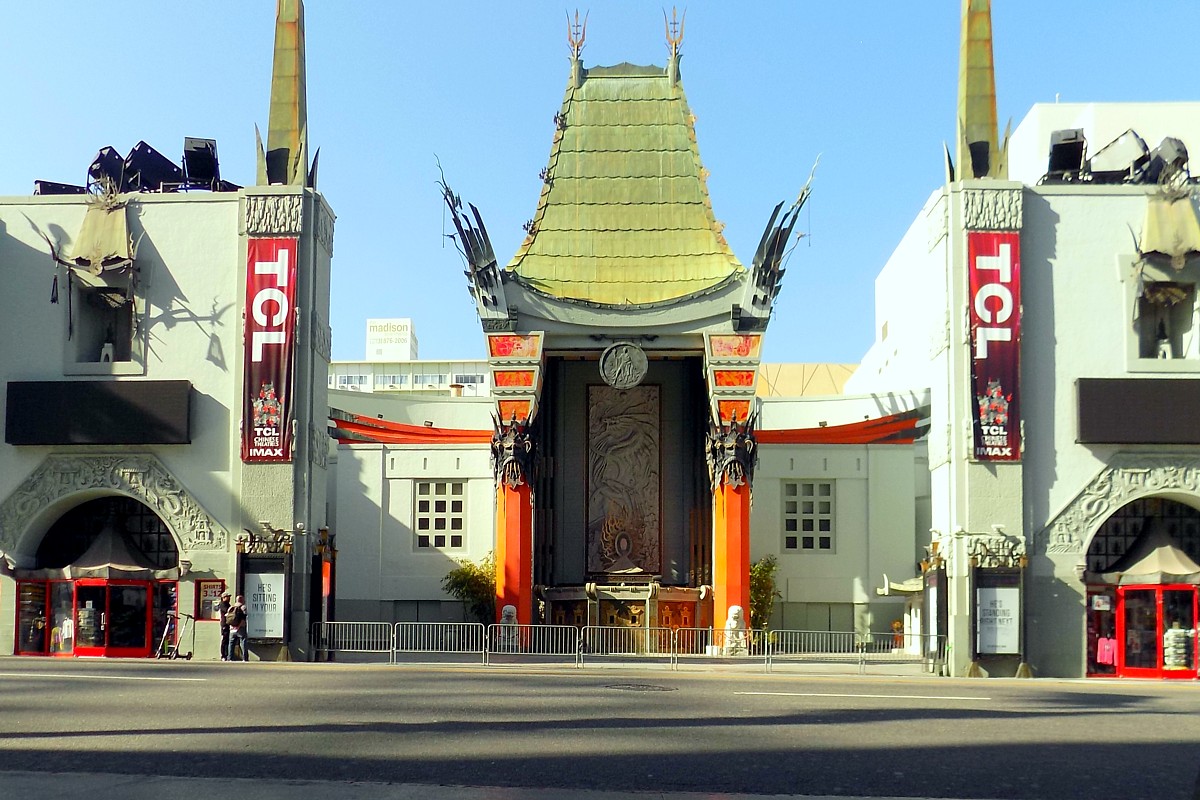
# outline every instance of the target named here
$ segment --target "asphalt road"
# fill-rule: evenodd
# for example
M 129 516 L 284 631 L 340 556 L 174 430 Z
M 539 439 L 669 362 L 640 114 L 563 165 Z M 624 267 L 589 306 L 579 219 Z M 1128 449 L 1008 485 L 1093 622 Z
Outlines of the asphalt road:
M 287 779 L 556 789 L 566 797 L 585 789 L 660 793 L 685 792 L 873 797 L 1172 800 L 1196 798 L 1200 763 L 1200 685 L 1194 683 L 977 680 L 764 674 L 756 672 L 699 673 L 605 668 L 559 669 L 115 661 L 0 658 L 0 772 L 13 776 L 29 773 L 102 773 L 183 777 Z

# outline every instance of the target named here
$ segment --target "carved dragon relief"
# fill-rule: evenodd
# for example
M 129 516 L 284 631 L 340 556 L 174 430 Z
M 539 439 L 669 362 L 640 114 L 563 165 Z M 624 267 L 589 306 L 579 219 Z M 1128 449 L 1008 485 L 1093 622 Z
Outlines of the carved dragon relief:
M 735 418 L 728 423 L 710 421 L 710 430 L 706 438 L 706 456 L 711 484 L 714 491 L 725 482 L 734 487 L 752 483 L 754 470 L 757 463 L 756 440 L 754 435 L 755 415 L 751 414 L 748 419 L 740 423 Z
M 1090 538 L 1105 520 L 1124 505 L 1141 498 L 1172 491 L 1186 492 L 1200 498 L 1200 459 L 1189 457 L 1174 458 L 1125 454 L 1116 456 L 1037 536 L 1038 549 L 1044 554 L 1078 554 L 1083 552 Z
M 494 417 L 494 430 L 491 445 L 491 460 L 497 486 L 504 485 L 513 490 L 526 483 L 532 483 L 533 460 L 536 454 L 536 446 L 528 427 L 528 421 L 522 422 L 514 418 L 507 422 Z
M 39 513 L 59 500 L 76 493 L 101 491 L 135 498 L 156 512 L 176 537 L 181 551 L 222 550 L 228 546 L 228 534 L 153 456 L 142 454 L 96 456 L 74 455 L 50 455 L 20 484 L 0 506 L 0 550 L 14 549 L 20 536 Z

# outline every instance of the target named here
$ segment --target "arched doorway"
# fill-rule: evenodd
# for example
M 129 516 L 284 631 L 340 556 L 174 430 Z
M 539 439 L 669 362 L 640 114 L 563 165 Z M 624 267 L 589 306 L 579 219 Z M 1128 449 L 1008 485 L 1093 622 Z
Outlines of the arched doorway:
M 1126 504 L 1105 521 L 1092 540 L 1087 553 L 1087 567 L 1084 578 L 1087 585 L 1087 675 L 1099 677 L 1196 678 L 1198 673 L 1197 623 L 1200 618 L 1200 511 L 1180 502 L 1165 498 L 1144 498 Z
M 121 495 L 85 501 L 66 512 L 49 528 L 37 550 L 35 567 L 18 571 L 17 655 L 148 657 L 154 654 L 177 604 L 179 554 L 175 540 L 165 523 L 149 508 L 137 500 Z

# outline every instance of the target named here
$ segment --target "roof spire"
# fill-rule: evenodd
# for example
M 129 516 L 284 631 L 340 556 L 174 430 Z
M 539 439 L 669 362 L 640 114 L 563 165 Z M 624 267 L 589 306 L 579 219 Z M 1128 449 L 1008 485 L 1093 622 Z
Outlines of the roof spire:
M 576 9 L 573 23 L 569 13 L 567 14 L 568 30 L 568 42 L 571 52 L 571 87 L 577 89 L 581 87 L 583 81 L 584 71 L 582 65 L 581 56 L 586 36 L 587 12 L 581 25 L 578 12 Z
M 259 143 L 258 184 L 311 185 L 308 171 L 306 89 L 303 0 L 277 0 L 277 10 L 270 106 L 266 152 Z
M 963 0 L 957 123 L 958 131 L 957 163 L 960 178 L 1007 178 L 1007 133 L 1002 146 L 998 141 L 998 135 L 990 0 Z
M 673 6 L 671 20 L 667 20 L 665 8 L 663 12 L 667 46 L 669 51 L 668 66 L 668 73 L 672 87 L 678 85 L 679 79 L 679 61 L 681 57 L 680 48 L 684 34 L 684 26 L 686 19 L 686 8 L 681 20 L 678 16 L 677 9 Z

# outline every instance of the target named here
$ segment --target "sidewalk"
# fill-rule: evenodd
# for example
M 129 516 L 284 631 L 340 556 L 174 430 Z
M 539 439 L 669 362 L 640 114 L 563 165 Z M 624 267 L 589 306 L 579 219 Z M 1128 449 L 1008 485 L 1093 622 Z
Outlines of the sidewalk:
M 868 800 L 863 798 L 804 795 L 746 795 L 742 794 L 603 791 L 514 787 L 473 787 L 357 782 L 293 781 L 233 778 L 183 778 L 167 776 L 120 775 L 97 773 L 45 773 L 0 771 L 0 797 L 86 796 L 102 800 L 117 798 L 124 800 L 193 800 L 198 797 L 235 797 L 241 800 L 391 800 L 768 800 L 772 798 L 802 798 L 806 800 Z M 875 798 L 871 800 L 922 800 L 921 798 Z

